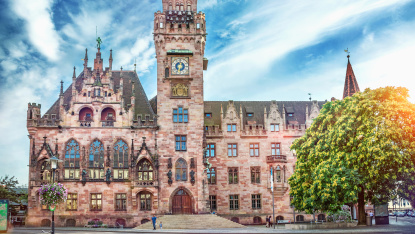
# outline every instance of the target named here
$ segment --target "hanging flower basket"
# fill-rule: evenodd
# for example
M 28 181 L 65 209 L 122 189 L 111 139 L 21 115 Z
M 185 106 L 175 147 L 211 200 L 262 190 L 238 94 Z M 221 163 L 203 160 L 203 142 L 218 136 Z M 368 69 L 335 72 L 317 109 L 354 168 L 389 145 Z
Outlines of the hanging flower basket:
M 67 190 L 62 184 L 58 183 L 52 183 L 54 184 L 50 184 L 42 185 L 39 189 L 39 199 L 42 205 L 47 205 L 52 212 L 56 209 L 56 205 L 65 201 L 67 197 Z

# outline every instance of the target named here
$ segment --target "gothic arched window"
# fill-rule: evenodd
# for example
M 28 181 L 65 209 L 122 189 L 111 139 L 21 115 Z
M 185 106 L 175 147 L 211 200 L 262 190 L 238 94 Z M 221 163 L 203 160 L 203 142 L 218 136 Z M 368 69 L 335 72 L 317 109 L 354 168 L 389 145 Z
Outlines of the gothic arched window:
M 181 158 L 176 162 L 175 169 L 176 167 L 176 180 L 179 181 L 186 181 L 187 179 L 187 164 L 185 160 Z
M 150 162 L 146 159 L 142 159 L 138 164 L 137 176 L 139 181 L 152 181 L 153 179 L 153 168 Z
M 42 180 L 51 181 L 52 178 L 51 177 L 52 173 L 51 175 L 51 167 L 49 162 L 45 161 L 43 161 L 40 168 L 40 179 Z
M 65 149 L 64 176 L 65 179 L 79 179 L 80 167 L 80 148 L 78 142 L 72 139 L 71 141 L 67 143 Z
M 116 179 L 128 179 L 128 146 L 124 141 L 120 140 L 115 144 L 114 149 L 113 169 L 114 171 L 113 178 Z
M 102 143 L 98 140 L 94 140 L 93 143 L 91 143 L 89 151 L 89 173 L 90 171 L 89 178 L 92 179 L 103 179 L 104 177 L 104 147 Z

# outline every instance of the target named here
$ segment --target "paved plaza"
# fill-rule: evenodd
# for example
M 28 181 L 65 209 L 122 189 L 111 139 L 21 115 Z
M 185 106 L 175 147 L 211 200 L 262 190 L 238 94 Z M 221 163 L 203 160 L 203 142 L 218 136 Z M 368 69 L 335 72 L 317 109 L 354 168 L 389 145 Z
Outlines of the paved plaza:
M 415 218 L 407 217 L 399 217 L 397 222 L 395 221 L 395 217 L 390 217 L 390 225 L 359 226 L 354 228 L 340 229 L 325 229 L 303 230 L 287 230 L 281 226 L 274 229 L 265 227 L 265 225 L 257 226 L 259 225 L 247 226 L 246 228 L 224 229 L 186 229 L 154 230 L 120 229 L 108 229 L 98 228 L 94 229 L 86 228 L 57 228 L 55 233 L 95 233 L 99 232 L 106 233 L 415 233 Z M 16 227 L 9 233 L 45 233 L 49 229 L 41 228 L 34 228 Z

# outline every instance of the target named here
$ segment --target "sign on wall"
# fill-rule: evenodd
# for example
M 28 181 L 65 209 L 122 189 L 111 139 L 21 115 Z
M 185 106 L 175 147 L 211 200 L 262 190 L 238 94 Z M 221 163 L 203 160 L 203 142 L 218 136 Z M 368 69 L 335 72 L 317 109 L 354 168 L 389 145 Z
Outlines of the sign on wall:
M 7 232 L 8 214 L 8 210 L 9 200 L 7 199 L 0 199 L 0 232 Z

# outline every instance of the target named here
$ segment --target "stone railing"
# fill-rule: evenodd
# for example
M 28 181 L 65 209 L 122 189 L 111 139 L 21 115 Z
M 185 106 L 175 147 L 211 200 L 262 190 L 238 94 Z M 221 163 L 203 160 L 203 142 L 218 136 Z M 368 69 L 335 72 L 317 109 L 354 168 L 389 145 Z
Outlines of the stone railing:
M 158 187 L 158 181 L 154 180 L 150 181 L 135 181 L 134 184 L 135 187 Z
M 271 156 L 266 156 L 266 159 L 267 163 L 279 163 L 277 162 L 286 163 L 287 161 L 287 156 L 285 155 L 269 155 Z
M 241 137 L 254 136 L 267 136 L 267 134 L 266 130 L 262 129 L 258 129 L 254 128 L 256 129 L 252 129 L 242 130 L 241 133 Z
M 83 127 L 91 127 L 92 126 L 92 122 L 94 121 L 78 121 L 80 122 L 80 126 Z
M 49 119 L 43 118 L 41 119 L 31 119 L 27 120 L 27 126 L 30 127 L 38 127 L 43 126 L 41 127 L 46 127 L 50 126 L 51 127 L 55 127 L 59 125 L 59 119 Z
M 212 137 L 219 136 L 223 136 L 223 131 L 218 127 L 214 127 L 214 128 L 210 126 L 209 126 L 207 130 L 205 130 L 205 133 L 206 137 Z
M 106 121 L 102 121 L 102 127 L 114 127 L 114 122 L 116 121 L 112 120 L 104 120 Z

